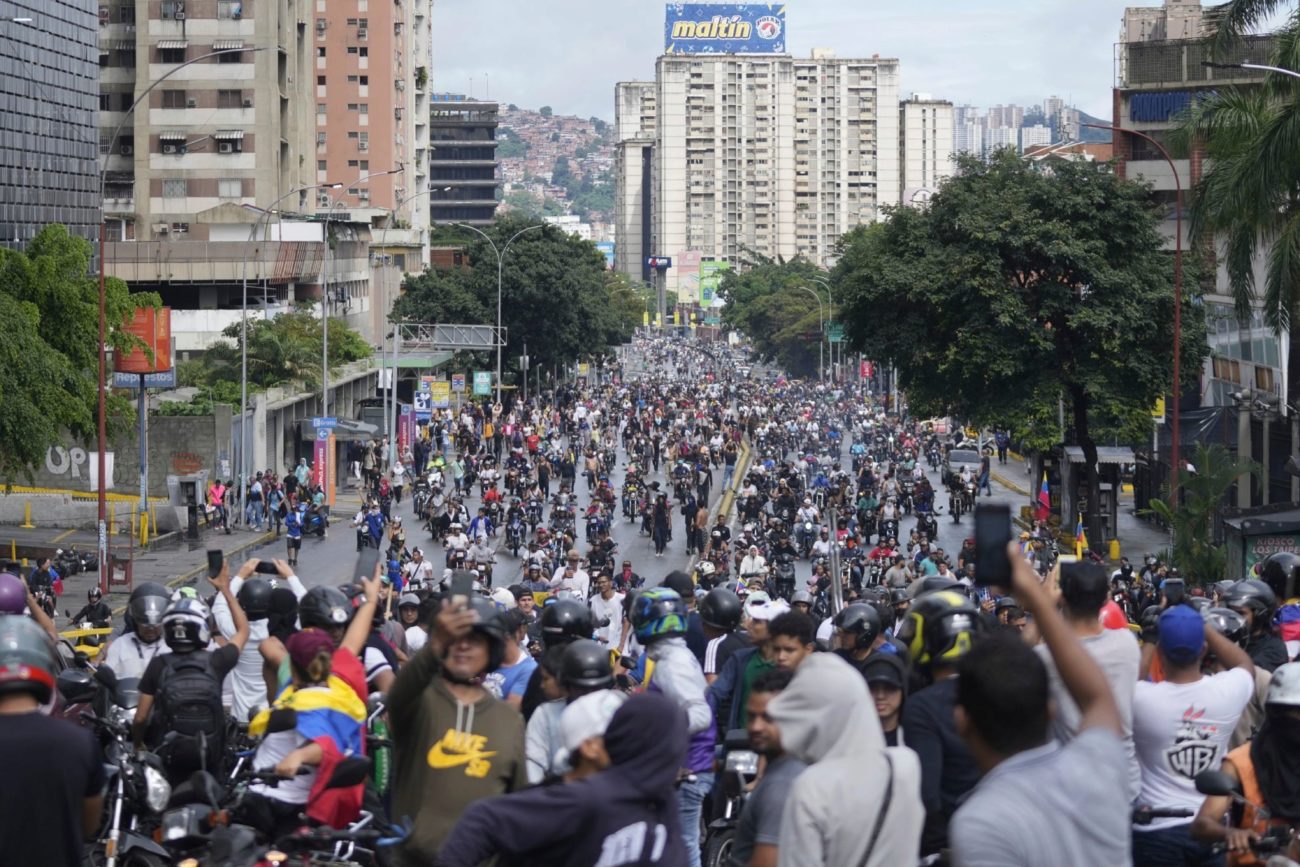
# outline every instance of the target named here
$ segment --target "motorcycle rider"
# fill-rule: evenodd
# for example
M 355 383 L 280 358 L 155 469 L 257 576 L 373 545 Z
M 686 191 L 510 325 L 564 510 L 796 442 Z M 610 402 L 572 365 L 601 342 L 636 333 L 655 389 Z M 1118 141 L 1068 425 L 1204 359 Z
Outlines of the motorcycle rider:
M 91 586 L 87 592 L 87 604 L 80 609 L 71 619 L 71 623 L 87 623 L 96 628 L 105 628 L 111 626 L 112 616 L 112 608 L 102 600 L 103 593 L 98 586 Z
M 745 802 L 737 823 L 729 867 L 774 867 L 778 861 L 782 815 L 791 785 L 806 766 L 804 762 L 785 753 L 781 746 L 780 730 L 767 713 L 767 703 L 787 687 L 793 675 L 793 671 L 778 668 L 765 672 L 756 679 L 749 696 L 747 710 L 747 729 L 751 747 L 767 761 L 764 772 Z
M 1248 579 L 1237 583 L 1224 594 L 1222 606 L 1238 612 L 1246 619 L 1249 637 L 1245 649 L 1257 666 L 1272 671 L 1289 660 L 1286 646 L 1282 639 L 1275 633 L 1272 621 L 1277 610 L 1277 597 L 1269 585 L 1262 580 Z
M 135 587 L 130 596 L 127 607 L 128 632 L 114 639 L 108 648 L 102 663 L 112 669 L 118 679 L 141 677 L 156 655 L 171 653 L 170 649 L 162 640 L 162 618 L 170 600 L 170 594 L 164 585 L 153 582 L 145 582 Z
M 23 616 L 0 616 L 0 764 L 5 768 L 5 784 L 0 790 L 0 807 L 6 820 L 0 826 L 0 861 L 15 865 L 57 864 L 70 865 L 83 864 L 83 841 L 93 840 L 101 822 L 106 778 L 100 748 L 90 729 L 43 713 L 41 708 L 51 702 L 55 692 L 56 652 L 51 639 L 37 623 Z

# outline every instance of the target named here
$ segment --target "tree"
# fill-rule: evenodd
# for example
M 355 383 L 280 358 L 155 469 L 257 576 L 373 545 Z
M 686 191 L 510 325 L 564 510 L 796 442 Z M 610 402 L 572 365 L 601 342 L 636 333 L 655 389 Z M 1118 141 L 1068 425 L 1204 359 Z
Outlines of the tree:
M 1152 499 L 1150 509 L 1173 529 L 1174 541 L 1173 560 L 1183 574 L 1196 583 L 1206 585 L 1225 578 L 1227 549 L 1215 540 L 1215 524 L 1225 497 L 1242 476 L 1258 477 L 1261 469 L 1257 463 L 1243 460 L 1220 444 L 1198 443 L 1191 463 L 1196 471 L 1180 474 L 1177 495 L 1164 500 Z
M 539 114 L 544 117 L 551 117 L 553 112 L 551 106 L 547 105 L 548 106 L 542 106 L 539 110 Z
M 927 209 L 897 208 L 888 222 L 859 229 L 847 236 L 834 276 L 853 348 L 896 367 L 914 413 L 952 414 L 980 425 L 1005 424 L 1008 419 L 1041 417 L 1044 403 L 1064 399 L 1076 443 L 1084 450 L 1089 502 L 1100 503 L 1095 426 L 1099 413 L 1130 420 L 1171 389 L 1173 296 L 1171 260 L 1157 229 L 1159 216 L 1147 189 L 1094 164 L 1062 162 L 1046 173 L 1004 150 L 986 164 L 969 157 L 958 158 L 958 173 L 933 196 Z M 1196 381 L 1206 348 L 1197 287 L 1193 281 L 1184 290 L 1182 364 L 1184 384 Z M 1101 513 L 1088 514 L 1088 531 L 1101 538 Z
M 68 434 L 86 444 L 96 435 L 98 390 L 98 280 L 90 274 L 91 244 L 70 234 L 63 225 L 48 225 L 33 238 L 23 252 L 0 249 L 0 335 L 0 476 L 7 482 L 32 477 L 32 468 L 42 462 L 50 446 L 60 444 Z M 109 347 L 116 352 L 135 348 L 140 343 L 120 328 L 136 307 L 160 305 L 158 295 L 151 293 L 131 294 L 123 281 L 111 278 L 105 282 L 105 305 Z M 127 426 L 126 413 L 134 417 L 129 401 L 111 394 L 106 402 L 109 431 L 118 432 Z
M 1289 326 L 1300 307 L 1300 163 L 1294 157 L 1300 150 L 1300 84 L 1290 76 L 1270 74 L 1263 82 L 1248 89 L 1226 88 L 1201 94 L 1181 126 L 1180 145 L 1193 138 L 1205 149 L 1207 167 L 1193 193 L 1191 205 L 1191 234 L 1197 243 L 1221 248 L 1238 320 L 1249 323 L 1254 305 L 1261 304 L 1266 322 L 1279 334 L 1289 329 L 1288 403 L 1300 398 L 1300 334 Z M 1235 0 L 1217 9 L 1219 24 L 1214 43 L 1222 50 L 1282 7 L 1295 5 L 1277 0 Z M 1278 35 L 1269 65 L 1300 69 L 1300 15 L 1297 11 Z M 1263 287 L 1255 285 L 1255 261 L 1262 254 L 1266 260 Z
M 719 294 L 726 302 L 722 315 L 723 324 L 746 335 L 761 358 L 778 361 L 784 369 L 797 376 L 816 376 L 818 372 L 821 319 L 824 309 L 808 294 L 811 289 L 821 298 L 824 290 L 811 278 L 824 273 L 810 261 L 800 258 L 785 262 L 759 257 L 754 266 L 742 272 L 727 271 L 719 288 Z
M 534 366 L 568 362 L 582 355 L 604 353 L 610 345 L 626 342 L 641 323 L 641 306 L 635 290 L 605 267 L 605 258 L 594 245 L 549 225 L 517 237 L 505 255 L 502 272 L 502 322 L 508 331 L 505 370 L 514 370 L 513 360 L 522 354 L 524 342 Z M 469 269 L 433 270 L 417 277 L 408 277 L 394 310 L 394 319 L 441 323 L 495 323 L 497 306 L 497 258 L 486 240 L 466 230 L 458 237 L 468 250 Z M 532 221 L 509 215 L 500 218 L 486 231 L 499 248 Z
M 565 188 L 567 192 L 571 186 L 577 181 L 571 170 L 568 159 L 563 156 L 558 156 L 555 161 L 552 172 L 551 183 L 555 186 Z

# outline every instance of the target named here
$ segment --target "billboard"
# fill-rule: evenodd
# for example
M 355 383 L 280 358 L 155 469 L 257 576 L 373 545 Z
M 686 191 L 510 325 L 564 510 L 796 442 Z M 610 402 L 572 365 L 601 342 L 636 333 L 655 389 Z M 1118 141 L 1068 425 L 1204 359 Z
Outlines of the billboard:
M 785 52 L 785 3 L 693 4 L 674 3 L 667 5 L 665 20 L 665 54 L 777 54 Z
M 596 246 L 605 258 L 607 269 L 613 270 L 615 258 L 615 246 L 614 242 L 597 242 Z
M 722 300 L 718 298 L 717 291 L 723 280 L 726 272 L 731 269 L 731 263 L 723 261 L 705 261 L 700 264 L 700 278 L 699 282 L 700 294 L 700 306 L 708 308 L 722 305 Z

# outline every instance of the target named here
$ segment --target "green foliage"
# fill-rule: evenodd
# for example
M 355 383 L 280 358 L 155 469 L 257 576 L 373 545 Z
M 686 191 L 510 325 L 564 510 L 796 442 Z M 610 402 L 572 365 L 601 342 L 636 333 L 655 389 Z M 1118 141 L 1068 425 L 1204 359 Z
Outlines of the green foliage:
M 564 204 L 549 197 L 544 197 L 526 190 L 518 189 L 505 194 L 503 202 L 519 212 L 523 217 L 533 220 L 538 220 L 545 216 L 557 216 L 566 213 Z
M 1173 560 L 1180 570 L 1191 582 L 1206 585 L 1225 578 L 1227 549 L 1216 543 L 1214 536 L 1216 519 L 1224 499 L 1241 476 L 1259 477 L 1261 467 L 1253 461 L 1245 461 L 1221 445 L 1198 443 L 1191 462 L 1197 471 L 1180 474 L 1178 486 L 1181 504 L 1174 506 L 1178 498 L 1151 501 L 1151 511 L 1172 528 L 1174 537 Z
M 250 393 L 295 383 L 308 391 L 320 388 L 322 352 L 320 317 L 307 309 L 278 315 L 271 320 L 255 319 L 248 322 L 248 387 Z M 209 413 L 213 404 L 240 405 L 242 364 L 239 322 L 225 328 L 222 340 L 215 342 L 201 357 L 177 365 L 178 385 L 200 388 L 199 396 L 188 403 L 165 402 L 159 411 L 165 415 L 201 415 Z M 342 365 L 370 357 L 373 350 L 360 334 L 351 329 L 340 318 L 329 319 L 329 359 L 331 372 Z
M 501 127 L 501 135 L 497 149 L 497 156 L 502 159 L 519 158 L 526 156 L 530 148 L 529 144 L 523 141 L 516 131 L 507 127 Z
M 551 106 L 547 105 L 548 106 L 542 106 L 539 110 L 539 114 L 544 117 L 551 117 L 553 113 Z
M 818 374 L 821 316 L 826 312 L 824 289 L 811 279 L 824 274 L 814 264 L 801 257 L 785 263 L 759 257 L 756 265 L 743 272 L 727 271 L 719 287 L 719 294 L 727 303 L 722 312 L 723 325 L 747 335 L 759 356 L 779 362 L 784 369 L 797 376 L 814 377 Z M 822 307 L 810 294 L 810 290 L 823 300 Z
M 0 250 L 0 358 L 0 477 L 9 482 L 21 477 L 31 479 L 31 468 L 42 462 L 49 447 L 61 442 L 67 433 L 87 443 L 96 433 L 98 361 L 98 279 L 88 273 L 93 250 L 87 241 L 70 235 L 65 226 L 48 225 L 32 239 L 24 252 Z M 125 283 L 115 278 L 105 281 L 105 305 L 109 347 L 115 351 L 131 350 L 140 344 L 120 328 L 136 307 L 159 305 L 157 294 L 131 295 Z M 118 432 L 126 426 L 125 413 L 135 417 L 129 401 L 111 394 L 107 402 L 109 431 Z
M 1090 502 L 1098 502 L 1094 462 L 1100 419 L 1126 430 L 1170 388 L 1172 358 L 1160 348 L 1172 345 L 1173 295 L 1171 258 L 1157 229 L 1159 217 L 1144 186 L 1122 180 L 1103 165 L 1063 162 L 1042 173 L 1008 151 L 985 163 L 966 157 L 959 159 L 959 172 L 932 198 L 926 210 L 899 208 L 888 222 L 858 229 L 846 237 L 835 275 L 838 296 L 845 300 L 850 346 L 873 358 L 896 366 L 914 414 L 951 414 L 980 426 L 1004 424 L 1015 419 L 1042 419 L 1063 395 L 1073 438 L 1088 455 Z M 1182 365 L 1184 383 L 1196 382 L 1205 350 L 1205 325 L 1194 280 L 1184 286 Z
M 553 185 L 565 188 L 566 192 L 576 181 L 569 165 L 568 159 L 564 156 L 560 156 L 556 158 L 552 172 L 551 181 Z
M 624 278 L 606 270 L 604 256 L 591 244 L 547 225 L 517 237 L 505 254 L 502 275 L 502 324 L 508 329 L 507 370 L 516 370 L 513 360 L 521 355 L 525 341 L 534 365 L 548 365 L 606 351 L 608 346 L 626 342 L 641 321 L 642 302 L 636 290 Z M 394 311 L 394 318 L 413 321 L 456 323 L 496 323 L 497 259 L 490 245 L 479 235 L 465 230 L 458 241 L 467 247 L 472 268 L 439 270 L 408 277 Z M 532 222 L 512 216 L 499 218 L 487 232 L 499 248 Z

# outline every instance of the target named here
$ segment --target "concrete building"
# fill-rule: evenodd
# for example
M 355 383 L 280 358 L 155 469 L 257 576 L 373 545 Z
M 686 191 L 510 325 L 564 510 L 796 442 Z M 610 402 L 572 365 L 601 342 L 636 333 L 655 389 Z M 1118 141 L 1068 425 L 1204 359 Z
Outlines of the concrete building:
M 985 155 L 989 155 L 995 151 L 1006 147 L 1019 148 L 1019 129 L 1011 127 L 1002 126 L 988 129 L 985 133 Z
M 1226 86 L 1247 87 L 1261 83 L 1266 73 L 1239 69 L 1209 69 L 1199 63 L 1207 53 L 1205 11 L 1196 0 L 1166 0 L 1161 7 L 1127 8 L 1117 49 L 1118 75 L 1113 97 L 1114 125 L 1140 131 L 1167 144 L 1178 114 L 1190 104 L 1198 91 Z M 1230 405 L 1235 392 L 1253 388 L 1276 394 L 1282 393 L 1286 362 L 1279 342 L 1257 314 L 1251 323 L 1239 323 L 1232 310 L 1225 273 L 1220 267 L 1216 292 L 1205 297 L 1211 353 L 1203 375 L 1202 400 L 1214 405 Z M 1169 209 L 1163 230 L 1172 247 L 1174 232 L 1175 180 L 1167 163 L 1154 147 L 1136 136 L 1117 134 L 1112 138 L 1119 171 L 1128 177 L 1142 179 L 1154 186 L 1154 195 Z M 1272 37 L 1247 37 L 1222 60 L 1229 63 L 1269 57 L 1272 49 Z M 1185 197 L 1202 178 L 1203 154 L 1197 149 L 1189 157 L 1174 161 Z M 1184 249 L 1187 249 L 1187 223 L 1184 219 Z
M 593 228 L 591 224 L 587 223 L 578 215 L 543 216 L 543 223 L 555 226 L 562 231 L 585 241 L 593 241 Z
M 952 102 L 932 99 L 928 94 L 916 94 L 900 104 L 901 202 L 906 204 L 912 197 L 907 194 L 909 190 L 936 190 L 942 180 L 953 175 L 954 112 Z
M 986 131 L 982 120 L 969 120 L 958 124 L 954 126 L 953 149 L 953 154 L 967 153 L 975 156 L 982 157 L 985 151 L 985 141 Z
M 1023 125 L 1025 112 L 1023 107 L 1015 105 L 996 105 L 989 109 L 987 116 L 987 125 L 989 129 L 1004 128 L 1018 129 Z
M 99 24 L 95 5 L 84 0 L 8 0 L 0 5 L 0 103 L 4 110 L 0 112 L 0 246 L 21 247 L 46 225 L 61 222 L 76 236 L 96 240 L 100 220 L 99 179 L 96 120 L 98 81 L 97 49 Z
M 498 123 L 498 103 L 454 94 L 436 94 L 431 98 L 430 109 L 430 185 L 434 190 L 430 196 L 431 219 L 435 223 L 464 222 L 473 225 L 488 225 L 493 221 L 497 204 L 496 192 L 500 182 L 497 177 L 496 134 Z
M 667 290 L 696 296 L 702 281 L 700 261 L 740 266 L 754 254 L 790 258 L 801 255 L 823 265 L 831 264 L 837 239 L 856 225 L 880 219 L 882 205 L 896 203 L 900 194 L 898 87 L 898 61 L 890 59 L 841 59 L 819 49 L 806 59 L 785 54 L 665 55 L 657 59 L 653 98 L 646 82 L 627 82 L 616 87 L 616 267 L 638 282 L 649 279 L 645 256 L 671 256 L 675 265 L 664 274 Z
M 1053 140 L 1051 127 L 1039 124 L 1023 127 L 1019 131 L 1020 139 L 1019 146 L 1023 153 L 1034 147 L 1050 144 Z

